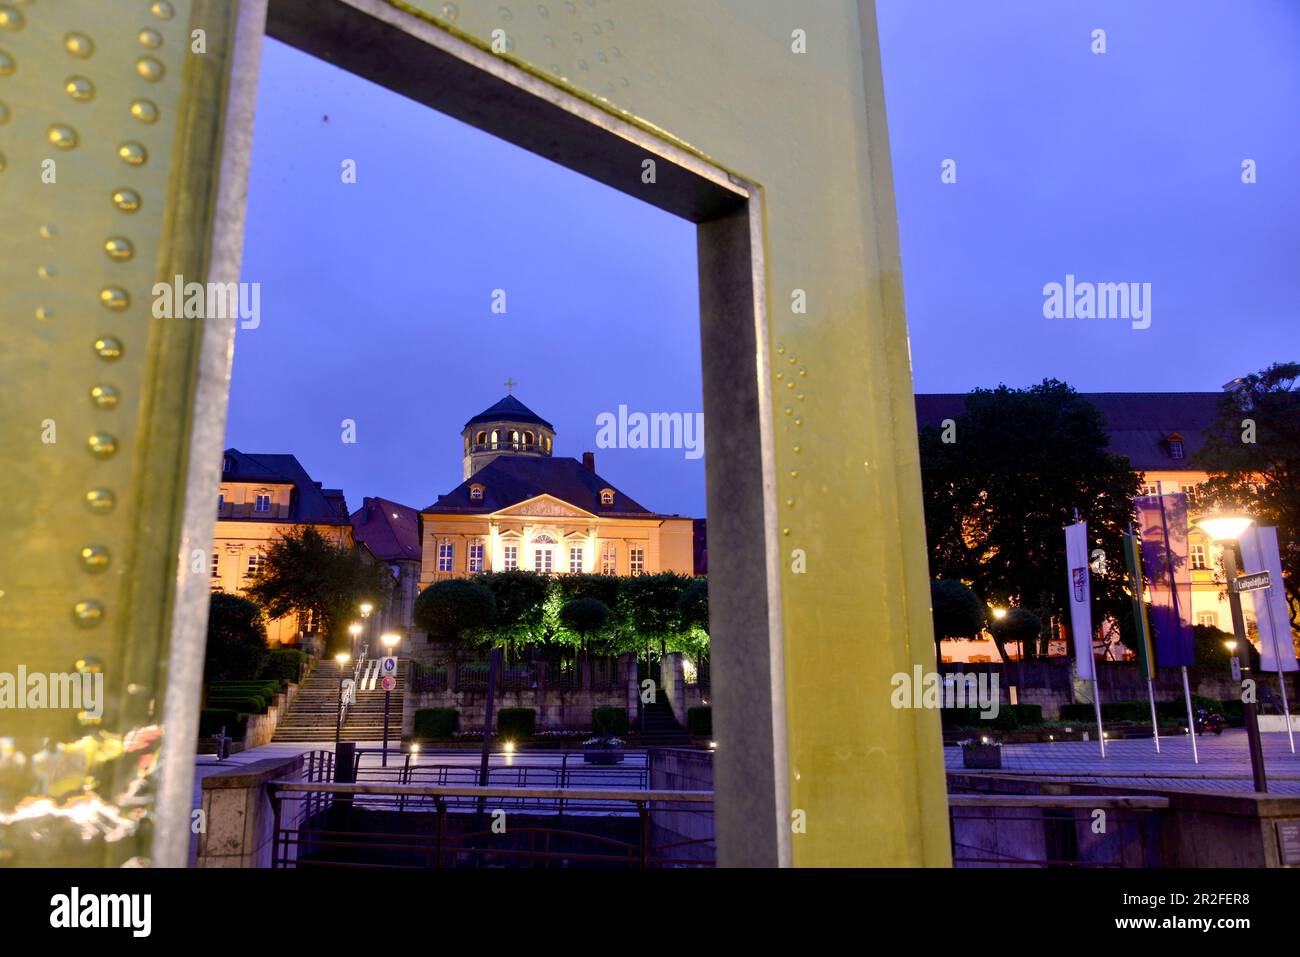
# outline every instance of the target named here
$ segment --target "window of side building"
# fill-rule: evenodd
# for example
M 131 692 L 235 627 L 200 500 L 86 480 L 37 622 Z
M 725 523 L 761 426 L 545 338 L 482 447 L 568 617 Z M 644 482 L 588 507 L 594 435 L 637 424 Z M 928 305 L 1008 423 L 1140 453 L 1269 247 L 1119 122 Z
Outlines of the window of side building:
M 637 546 L 633 546 L 629 551 L 629 558 L 630 574 L 635 575 L 644 573 L 645 569 L 645 553 L 644 548 Z
M 580 545 L 571 545 L 569 551 L 569 573 L 581 573 L 583 569 L 583 547 Z
M 468 556 L 468 571 L 472 573 L 482 572 L 484 569 L 484 545 L 482 541 L 470 542 Z

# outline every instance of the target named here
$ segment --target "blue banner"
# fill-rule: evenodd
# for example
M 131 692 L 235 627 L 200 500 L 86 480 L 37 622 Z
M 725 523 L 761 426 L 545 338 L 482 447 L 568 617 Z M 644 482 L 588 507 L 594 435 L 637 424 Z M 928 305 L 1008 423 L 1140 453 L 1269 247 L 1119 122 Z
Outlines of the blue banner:
M 1156 662 L 1160 667 L 1190 666 L 1195 663 L 1193 632 L 1187 495 L 1181 493 L 1135 497 L 1143 565 L 1152 602 L 1151 624 L 1154 631 Z

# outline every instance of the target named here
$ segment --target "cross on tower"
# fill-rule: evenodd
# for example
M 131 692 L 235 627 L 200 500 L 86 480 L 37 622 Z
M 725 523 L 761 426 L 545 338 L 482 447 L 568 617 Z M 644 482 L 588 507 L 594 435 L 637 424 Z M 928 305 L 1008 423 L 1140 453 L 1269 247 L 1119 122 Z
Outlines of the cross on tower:
M 508 392 L 512 392 L 513 388 L 518 384 L 512 378 L 508 378 L 505 383 Z

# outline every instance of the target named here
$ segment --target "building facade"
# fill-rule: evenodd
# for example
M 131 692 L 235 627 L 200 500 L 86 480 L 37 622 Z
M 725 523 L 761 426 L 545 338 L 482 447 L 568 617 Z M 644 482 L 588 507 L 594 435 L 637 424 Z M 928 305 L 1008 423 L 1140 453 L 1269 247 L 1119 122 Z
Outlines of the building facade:
M 655 513 L 641 505 L 596 473 L 594 454 L 586 451 L 581 460 L 553 456 L 555 429 L 512 396 L 508 396 L 467 422 L 462 434 L 464 482 L 420 512 L 422 561 L 419 584 L 422 589 L 435 581 L 489 571 L 520 569 L 550 574 L 593 573 L 624 575 L 670 571 L 691 575 L 695 568 L 694 526 L 691 518 Z
M 1081 393 L 1105 418 L 1109 452 L 1127 457 L 1141 480 L 1141 494 L 1181 492 L 1188 495 L 1193 519 L 1196 513 L 1198 488 L 1210 477 L 1207 472 L 1190 464 L 1205 444 L 1207 432 L 1216 418 L 1222 392 L 1183 392 L 1179 393 Z M 1192 614 L 1194 623 L 1230 631 L 1232 627 L 1222 563 L 1222 550 L 1193 525 L 1188 536 L 1192 581 Z M 955 419 L 964 409 L 964 393 L 916 395 L 918 425 L 940 427 L 944 419 Z M 993 641 L 951 641 L 953 660 L 999 660 Z M 1250 629 L 1256 616 L 1248 594 L 1243 596 L 1243 610 Z M 1065 653 L 1066 643 L 1053 643 Z
M 418 593 L 421 567 L 420 512 L 416 509 L 387 499 L 366 497 L 361 507 L 349 517 L 356 543 L 368 551 L 375 560 L 387 565 L 395 580 L 393 593 L 377 612 L 378 619 L 374 626 L 376 635 L 394 631 L 406 638 L 411 634 L 413 606 Z
M 258 575 L 271 543 L 285 535 L 311 527 L 332 543 L 350 546 L 355 543 L 342 491 L 324 488 L 311 478 L 292 454 L 249 454 L 230 447 L 224 452 L 210 569 L 212 590 L 241 595 Z M 300 621 L 298 616 L 288 616 L 267 623 L 268 641 L 272 646 L 296 642 L 300 635 L 313 633 L 313 621 Z

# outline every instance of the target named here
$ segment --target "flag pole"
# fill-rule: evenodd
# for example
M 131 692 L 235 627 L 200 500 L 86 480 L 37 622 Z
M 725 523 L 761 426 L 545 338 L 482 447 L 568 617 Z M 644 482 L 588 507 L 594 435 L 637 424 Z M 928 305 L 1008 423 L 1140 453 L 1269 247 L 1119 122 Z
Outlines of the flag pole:
M 1091 661 L 1091 681 L 1100 752 L 1101 759 L 1106 757 L 1105 736 L 1102 720 L 1102 713 L 1097 675 L 1096 661 Z M 1075 635 L 1076 655 L 1086 653 L 1091 659 L 1092 653 L 1092 638 L 1090 630 L 1086 636 Z M 1076 506 L 1073 511 L 1075 525 L 1080 522 L 1079 511 Z M 1087 612 L 1091 617 L 1091 607 Z M 1084 644 L 1085 648 L 1080 648 L 1080 644 Z
M 1130 537 L 1131 548 L 1126 557 L 1130 563 L 1133 575 L 1133 593 L 1134 623 L 1138 638 L 1142 645 L 1141 668 L 1145 670 L 1153 732 L 1153 739 L 1157 754 L 1161 753 L 1161 749 L 1153 679 L 1155 665 L 1143 595 L 1144 589 L 1140 543 L 1134 523 L 1130 521 Z
M 1194 763 L 1199 765 L 1199 759 L 1196 740 L 1195 720 L 1193 715 L 1187 668 L 1184 664 L 1181 668 L 1183 688 L 1185 696 L 1186 706 L 1189 718 L 1189 734 L 1191 742 Z
M 1172 603 L 1176 620 L 1181 623 L 1181 616 L 1178 608 L 1177 583 L 1174 576 L 1173 557 L 1169 541 L 1169 534 L 1163 498 L 1162 482 L 1157 481 L 1157 494 L 1160 508 L 1162 531 L 1164 539 L 1164 561 L 1168 572 Z M 1181 669 L 1189 727 L 1194 764 L 1200 764 L 1196 738 L 1195 717 L 1193 712 L 1186 664 Z

